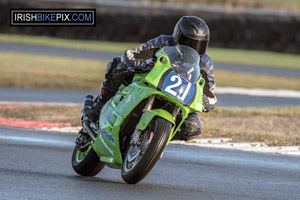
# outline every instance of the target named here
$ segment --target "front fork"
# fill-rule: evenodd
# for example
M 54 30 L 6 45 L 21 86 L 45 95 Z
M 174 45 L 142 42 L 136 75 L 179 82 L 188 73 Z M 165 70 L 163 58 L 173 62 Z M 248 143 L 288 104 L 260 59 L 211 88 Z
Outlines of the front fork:
M 141 117 L 139 122 L 136 127 L 134 132 L 131 138 L 130 144 L 137 144 L 139 143 L 139 139 L 142 132 L 142 130 L 139 130 L 138 127 L 141 122 L 142 119 L 145 112 L 146 111 L 150 111 L 152 109 L 154 101 L 155 101 L 156 95 L 153 95 L 149 97 L 146 105 L 144 109 L 143 108 L 143 113 L 142 117 Z M 180 108 L 179 106 L 175 106 L 173 111 L 172 113 L 172 117 L 175 123 L 178 114 L 180 110 Z
M 136 127 L 131 139 L 130 143 L 132 146 L 132 144 L 134 145 L 139 143 L 139 139 L 142 132 L 142 131 L 138 129 L 139 124 L 141 121 L 142 117 L 141 117 L 139 122 Z M 155 101 L 156 95 L 153 95 L 149 97 L 146 105 L 144 109 L 143 110 L 143 115 L 145 111 L 150 110 L 152 109 L 154 101 Z

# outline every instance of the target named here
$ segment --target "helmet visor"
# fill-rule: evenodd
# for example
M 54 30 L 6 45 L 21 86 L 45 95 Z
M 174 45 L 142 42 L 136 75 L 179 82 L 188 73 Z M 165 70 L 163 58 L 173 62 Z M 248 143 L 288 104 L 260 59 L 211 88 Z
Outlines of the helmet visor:
M 207 45 L 208 45 L 208 41 L 201 41 L 192 39 L 185 37 L 182 33 L 178 39 L 178 44 L 181 45 L 185 45 L 190 47 L 196 50 L 199 54 L 199 55 L 203 55 L 206 51 Z

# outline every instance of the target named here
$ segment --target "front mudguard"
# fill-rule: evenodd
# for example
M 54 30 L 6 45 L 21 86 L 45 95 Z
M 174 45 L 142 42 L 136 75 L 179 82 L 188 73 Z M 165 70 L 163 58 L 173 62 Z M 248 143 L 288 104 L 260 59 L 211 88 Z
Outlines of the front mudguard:
M 145 130 L 155 116 L 158 116 L 162 118 L 167 120 L 173 124 L 173 128 L 175 124 L 175 122 L 171 114 L 165 110 L 161 109 L 155 109 L 153 110 L 146 110 L 143 114 L 140 120 L 138 127 L 138 129 L 142 131 Z

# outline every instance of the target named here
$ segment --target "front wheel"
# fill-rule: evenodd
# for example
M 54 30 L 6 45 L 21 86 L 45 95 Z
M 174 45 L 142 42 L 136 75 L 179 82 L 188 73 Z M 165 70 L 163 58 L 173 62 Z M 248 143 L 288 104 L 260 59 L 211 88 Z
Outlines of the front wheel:
M 154 118 L 147 128 L 141 133 L 140 138 L 138 144 L 130 144 L 123 162 L 121 174 L 124 181 L 130 184 L 135 184 L 142 180 L 150 171 L 154 166 L 158 160 L 164 149 L 167 143 L 172 128 L 172 124 L 168 121 L 162 118 L 156 117 L 158 118 Z

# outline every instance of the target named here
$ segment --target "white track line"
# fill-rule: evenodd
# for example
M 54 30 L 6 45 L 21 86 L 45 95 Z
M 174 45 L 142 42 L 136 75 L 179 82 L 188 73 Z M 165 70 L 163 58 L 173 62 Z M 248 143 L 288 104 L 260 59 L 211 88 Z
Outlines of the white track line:
M 9 105 L 13 104 L 20 105 L 45 105 L 62 106 L 74 106 L 83 105 L 80 103 L 71 103 L 65 102 L 67 103 L 61 102 L 63 103 L 57 102 L 32 102 L 30 101 L 26 102 L 10 101 L 0 101 L 0 105 L 4 105 L 8 104 Z
M 21 142 L 25 142 L 34 143 L 42 145 L 48 145 L 65 146 L 74 146 L 75 143 L 73 142 L 63 141 L 59 141 L 54 139 L 44 138 L 46 139 L 40 138 L 31 137 L 23 136 L 12 136 L 0 135 L 0 140 L 4 141 Z
M 244 95 L 257 96 L 276 97 L 295 98 L 300 98 L 300 93 L 299 91 L 289 90 L 280 90 L 262 89 L 258 89 L 260 88 L 254 89 L 239 88 L 229 87 L 217 87 L 216 92 L 216 94 L 229 94 Z

